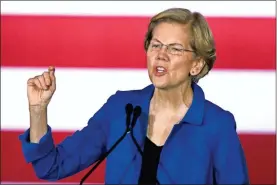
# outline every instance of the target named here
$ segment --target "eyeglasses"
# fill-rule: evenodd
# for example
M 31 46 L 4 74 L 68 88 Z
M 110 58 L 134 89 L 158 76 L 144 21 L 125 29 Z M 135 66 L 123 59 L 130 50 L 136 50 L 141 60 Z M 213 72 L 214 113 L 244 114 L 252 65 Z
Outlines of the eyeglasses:
M 182 55 L 184 51 L 191 52 L 195 52 L 195 51 L 183 48 L 184 47 L 179 44 L 170 44 L 166 45 L 161 43 L 162 42 L 155 41 L 151 41 L 150 45 L 150 49 L 153 51 L 160 51 L 163 47 L 164 46 L 166 47 L 166 51 L 171 54 L 174 55 Z

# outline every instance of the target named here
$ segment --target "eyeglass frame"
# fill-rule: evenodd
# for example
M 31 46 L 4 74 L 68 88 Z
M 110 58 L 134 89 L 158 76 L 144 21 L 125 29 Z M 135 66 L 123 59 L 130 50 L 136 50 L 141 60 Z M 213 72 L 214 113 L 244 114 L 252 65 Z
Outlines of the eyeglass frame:
M 158 51 L 162 49 L 165 45 L 166 49 L 166 51 L 170 54 L 175 55 L 179 55 L 177 54 L 173 54 L 172 52 L 172 48 L 175 49 L 172 47 L 178 45 L 182 47 L 183 48 L 179 48 L 177 49 L 181 51 L 179 52 L 183 52 L 180 54 L 183 55 L 185 50 L 187 52 L 191 52 L 195 53 L 195 51 L 193 50 L 185 49 L 182 45 L 178 43 L 164 44 L 158 40 L 156 39 L 154 39 L 150 41 L 149 46 L 150 46 L 152 50 L 155 50 L 156 48 L 153 49 L 151 46 L 153 46 L 153 41 L 158 42 L 160 44 L 160 48 L 159 46 Z M 180 51 L 176 51 L 178 52 Z

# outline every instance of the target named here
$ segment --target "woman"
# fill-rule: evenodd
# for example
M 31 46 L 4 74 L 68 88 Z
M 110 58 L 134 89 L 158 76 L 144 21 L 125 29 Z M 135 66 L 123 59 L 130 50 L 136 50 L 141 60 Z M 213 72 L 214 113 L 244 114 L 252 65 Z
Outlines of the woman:
M 86 127 L 70 136 L 58 145 L 54 146 L 51 129 L 47 122 L 47 107 L 56 88 L 55 72 L 53 66 L 41 75 L 28 79 L 28 93 L 30 116 L 30 129 L 20 136 L 23 148 L 23 152 L 27 162 L 31 162 L 38 177 L 47 180 L 58 180 L 72 175 L 88 167 L 97 161 L 121 136 L 126 129 L 125 119 L 125 106 L 129 103 L 135 106 L 140 106 L 141 112 L 133 130 L 134 136 L 139 146 L 135 145 L 129 133 L 107 158 L 105 183 L 112 184 L 160 183 L 165 184 L 249 184 L 248 175 L 244 153 L 236 131 L 236 124 L 232 113 L 225 110 L 205 99 L 204 92 L 196 83 L 212 69 L 216 56 L 213 37 L 207 22 L 200 13 L 193 13 L 186 9 L 174 8 L 163 11 L 152 18 L 145 39 L 145 46 L 149 76 L 152 84 L 140 90 L 126 91 L 118 91 L 90 118 Z

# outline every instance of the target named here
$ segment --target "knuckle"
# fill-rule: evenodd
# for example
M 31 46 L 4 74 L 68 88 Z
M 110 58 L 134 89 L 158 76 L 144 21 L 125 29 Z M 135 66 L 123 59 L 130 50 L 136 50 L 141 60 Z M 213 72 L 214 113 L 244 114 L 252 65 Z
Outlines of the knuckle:
M 45 80 L 50 81 L 50 77 L 48 75 L 47 77 L 46 75 Z
M 35 75 L 34 80 L 38 80 L 43 76 L 39 75 L 37 76 L 36 77 Z
M 38 78 L 34 79 L 34 83 L 38 85 L 40 85 L 40 83 L 38 79 L 36 79 Z
M 43 71 L 43 76 L 49 76 L 49 72 L 45 71 L 44 73 Z
M 41 76 L 38 76 L 38 80 L 42 81 L 44 79 L 43 75 L 39 75 Z
M 34 77 L 33 80 L 34 81 L 38 81 L 38 77 Z
M 31 84 L 35 82 L 34 81 L 33 78 L 29 78 L 27 81 L 27 84 Z

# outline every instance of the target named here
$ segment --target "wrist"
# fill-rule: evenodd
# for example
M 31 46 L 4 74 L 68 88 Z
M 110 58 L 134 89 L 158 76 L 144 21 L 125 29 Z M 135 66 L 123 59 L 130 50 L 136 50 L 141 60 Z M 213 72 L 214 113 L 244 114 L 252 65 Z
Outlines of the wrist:
M 39 105 L 29 105 L 29 111 L 34 113 L 45 112 L 47 109 L 47 105 L 43 105 L 37 104 Z

